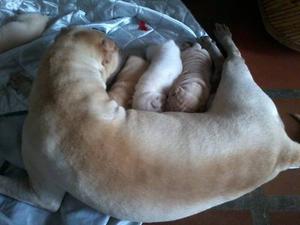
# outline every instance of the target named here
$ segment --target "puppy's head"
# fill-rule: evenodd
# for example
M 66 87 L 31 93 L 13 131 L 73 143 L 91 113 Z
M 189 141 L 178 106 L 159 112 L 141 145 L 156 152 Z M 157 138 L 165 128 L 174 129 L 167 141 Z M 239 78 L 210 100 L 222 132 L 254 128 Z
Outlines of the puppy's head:
M 74 44 L 74 48 L 79 48 L 83 49 L 82 54 L 87 54 L 95 58 L 99 62 L 103 78 L 106 80 L 120 67 L 121 59 L 120 55 L 120 51 L 115 42 L 111 40 L 102 32 L 95 30 L 79 27 L 71 27 L 73 28 L 62 29 L 61 33 L 57 37 L 55 40 L 56 44 L 57 42 L 63 43 Z

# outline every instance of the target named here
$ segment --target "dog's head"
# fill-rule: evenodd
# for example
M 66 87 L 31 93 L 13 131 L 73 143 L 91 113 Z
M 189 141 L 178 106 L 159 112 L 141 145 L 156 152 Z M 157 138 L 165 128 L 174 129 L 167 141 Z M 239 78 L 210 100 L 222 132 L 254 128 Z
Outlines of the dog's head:
M 74 48 L 80 46 L 81 49 L 89 50 L 82 53 L 85 54 L 88 52 L 89 56 L 96 58 L 97 62 L 99 62 L 103 78 L 106 80 L 115 72 L 117 71 L 120 66 L 121 61 L 120 52 L 118 47 L 115 42 L 111 40 L 102 32 L 96 30 L 79 27 L 74 27 L 70 28 L 65 28 L 61 30 L 60 34 L 56 37 L 55 42 L 74 44 Z

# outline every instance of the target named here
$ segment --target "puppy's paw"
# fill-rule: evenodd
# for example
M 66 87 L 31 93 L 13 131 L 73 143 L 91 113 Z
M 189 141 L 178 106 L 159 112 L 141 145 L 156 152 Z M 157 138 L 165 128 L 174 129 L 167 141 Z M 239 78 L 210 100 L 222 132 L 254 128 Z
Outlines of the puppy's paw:
M 166 95 L 159 93 L 146 92 L 138 96 L 134 96 L 132 105 L 134 109 L 156 112 L 161 112 L 163 111 L 163 107 L 166 100 Z
M 192 112 L 203 111 L 206 104 L 207 96 L 208 96 L 206 88 L 199 84 L 195 82 L 190 82 L 192 83 L 184 83 L 175 87 L 170 90 L 166 103 L 166 111 L 190 112 Z
M 166 99 L 166 96 L 162 94 L 157 94 L 159 95 L 153 96 L 153 98 L 150 102 L 150 106 L 152 107 L 149 107 L 149 111 L 162 112 L 163 110 L 163 106 Z

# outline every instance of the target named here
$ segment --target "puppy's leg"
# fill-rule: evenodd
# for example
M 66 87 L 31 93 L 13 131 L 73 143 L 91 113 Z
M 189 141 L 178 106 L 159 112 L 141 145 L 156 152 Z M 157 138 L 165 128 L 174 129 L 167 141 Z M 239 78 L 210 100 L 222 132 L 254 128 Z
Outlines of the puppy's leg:
M 119 105 L 124 107 L 125 108 L 130 108 L 132 103 L 132 99 L 135 89 L 135 87 L 140 77 L 145 71 L 147 69 L 148 63 L 143 59 L 139 57 L 135 56 L 130 56 L 126 63 L 124 67 L 118 75 L 116 80 L 109 91 L 109 96 L 116 101 Z
M 9 197 L 25 202 L 34 206 L 40 207 L 52 211 L 57 211 L 61 204 L 65 192 L 53 186 L 53 182 L 49 183 L 37 184 L 34 186 L 28 177 L 20 178 L 13 178 L 0 175 L 0 193 Z

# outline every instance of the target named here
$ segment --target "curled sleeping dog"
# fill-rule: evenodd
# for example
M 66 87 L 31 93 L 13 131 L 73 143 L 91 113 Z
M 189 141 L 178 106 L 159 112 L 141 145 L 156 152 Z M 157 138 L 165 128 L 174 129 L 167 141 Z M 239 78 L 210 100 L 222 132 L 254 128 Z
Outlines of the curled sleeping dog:
M 206 113 L 153 112 L 133 110 L 125 110 L 107 95 L 105 82 L 119 65 L 119 51 L 115 44 L 102 33 L 81 28 L 74 28 L 62 33 L 49 49 L 41 63 L 30 97 L 29 113 L 26 119 L 23 131 L 22 153 L 25 166 L 28 173 L 28 180 L 17 180 L 0 175 L 0 193 L 52 211 L 58 210 L 64 195 L 67 192 L 93 208 L 121 219 L 150 222 L 173 220 L 191 215 L 236 198 L 254 189 L 275 177 L 279 172 L 292 167 L 300 166 L 300 145 L 287 136 L 274 104 L 268 96 L 257 86 L 233 41 L 227 27 L 217 24 L 215 32 L 218 40 L 228 54 L 223 66 L 222 77 L 213 102 Z

